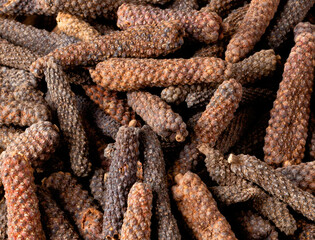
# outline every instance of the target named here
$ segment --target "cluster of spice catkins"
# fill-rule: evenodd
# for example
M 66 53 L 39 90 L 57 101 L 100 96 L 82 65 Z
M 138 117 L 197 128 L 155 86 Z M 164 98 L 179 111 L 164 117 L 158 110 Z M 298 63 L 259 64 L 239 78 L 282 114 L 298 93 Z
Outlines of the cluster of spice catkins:
M 301 239 L 315 240 L 315 97 L 313 93 L 315 58 L 315 33 L 314 0 L 57 0 L 0 0 L 0 239 L 57 240 L 115 240 L 246 239 L 252 240 Z

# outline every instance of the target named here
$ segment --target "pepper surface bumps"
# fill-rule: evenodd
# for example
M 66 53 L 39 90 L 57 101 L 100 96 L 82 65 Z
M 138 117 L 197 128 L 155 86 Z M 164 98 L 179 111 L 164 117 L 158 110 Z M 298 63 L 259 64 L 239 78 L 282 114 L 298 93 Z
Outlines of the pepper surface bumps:
M 13 126 L 6 126 L 4 125 L 0 127 L 0 148 L 2 148 L 4 149 L 15 139 L 23 132 L 22 129 L 11 127 Z
M 246 0 L 211 0 L 205 7 L 201 8 L 200 12 L 201 11 L 204 11 L 215 12 L 222 17 L 226 16 L 227 15 L 235 8 L 242 5 L 245 1 Z
M 173 196 L 179 209 L 188 225 L 192 230 L 197 239 L 236 239 L 234 233 L 233 233 L 229 224 L 225 218 L 219 211 L 216 203 L 206 186 L 196 174 L 188 172 L 185 175 L 179 174 L 175 177 L 176 185 L 172 187 Z
M 128 103 L 143 120 L 158 134 L 162 137 L 168 140 L 173 141 L 183 142 L 189 133 L 186 129 L 186 125 L 179 114 L 173 112 L 170 106 L 158 97 L 158 96 L 150 94 L 149 92 L 144 92 L 139 91 L 127 93 Z

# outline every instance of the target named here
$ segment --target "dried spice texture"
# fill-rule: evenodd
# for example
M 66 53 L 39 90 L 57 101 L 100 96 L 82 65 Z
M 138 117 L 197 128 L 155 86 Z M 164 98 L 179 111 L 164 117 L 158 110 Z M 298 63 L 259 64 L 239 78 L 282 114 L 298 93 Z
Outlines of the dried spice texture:
M 103 232 L 103 236 L 109 239 L 114 239 L 120 236 L 120 231 L 123 219 L 123 214 L 125 213 L 127 205 L 127 197 L 130 189 L 137 179 L 137 163 L 139 156 L 139 139 L 138 141 L 139 129 L 132 127 L 121 126 L 117 134 L 112 161 L 106 180 L 106 188 L 103 199 L 104 203 Z
M 20 87 L 21 85 L 24 86 L 37 87 L 38 82 L 37 81 L 37 80 L 32 74 L 27 71 L 10 68 L 4 67 L 0 67 L 0 83 L 1 88 L 5 87 L 9 87 L 14 89 Z
M 268 44 L 271 48 L 276 48 L 280 46 L 287 38 L 287 34 L 300 22 L 305 18 L 307 14 L 314 4 L 315 0 L 302 0 L 298 1 L 292 0 L 288 0 L 283 7 L 281 12 L 277 13 L 274 23 L 270 28 L 267 34 L 267 38 Z
M 304 156 L 305 147 L 307 135 L 310 110 L 310 100 L 312 92 L 314 76 L 314 68 L 313 63 L 315 56 L 315 36 L 308 32 L 304 32 L 296 36 L 295 40 L 296 44 L 292 49 L 284 68 L 283 78 L 280 84 L 276 100 L 274 101 L 273 108 L 270 113 L 269 125 L 266 131 L 264 151 L 265 155 L 264 161 L 271 165 L 277 166 L 281 165 L 286 166 L 300 163 Z
M 222 58 L 224 57 L 225 47 L 226 45 L 224 41 L 218 41 L 220 42 L 211 45 L 207 45 L 207 46 L 200 48 L 202 49 L 197 50 L 193 56 L 194 57 L 213 57 Z
M 15 45 L 10 43 L 6 40 L 0 38 L 0 64 L 2 65 L 25 70 L 29 70 L 30 65 L 38 58 L 38 56 L 34 54 L 29 50 L 19 46 L 15 46 Z
M 188 93 L 186 98 L 185 101 L 187 105 L 188 108 L 193 108 L 204 107 L 209 103 L 211 98 L 216 90 L 217 84 L 212 84 L 208 85 L 193 85 L 191 86 L 196 86 L 196 88 Z
M 89 185 L 91 193 L 93 196 L 95 200 L 97 200 L 100 205 L 104 208 L 104 200 L 103 202 L 104 192 L 106 187 L 105 180 L 105 173 L 106 173 L 104 169 L 100 168 L 101 169 L 96 169 L 93 175 L 90 180 L 90 184 Z
M 157 134 L 166 139 L 170 141 L 174 141 L 183 142 L 188 135 L 185 122 L 182 119 L 180 115 L 172 111 L 171 107 L 156 95 L 153 95 L 148 92 L 137 91 L 135 92 L 131 92 L 127 94 L 128 103 L 134 110 Z
M 229 224 L 225 218 L 219 211 L 216 203 L 206 186 L 196 174 L 188 172 L 185 175 L 179 174 L 175 177 L 176 185 L 172 187 L 173 196 L 177 204 L 178 208 L 182 214 L 187 224 L 192 230 L 197 239 L 236 239 L 234 233 L 233 233 Z
M 43 213 L 42 219 L 45 224 L 44 228 L 47 235 L 49 239 L 62 240 L 72 240 L 70 239 L 79 240 L 80 238 L 76 232 L 71 224 L 66 217 L 64 212 L 59 208 L 57 204 L 53 199 L 49 192 L 42 189 L 37 189 L 37 195 L 39 200 L 39 204 Z
M 7 233 L 9 239 L 22 239 L 45 240 L 45 235 L 41 223 L 37 196 L 36 195 L 36 187 L 34 181 L 33 170 L 27 157 L 21 153 L 15 151 L 4 157 L 4 151 L 1 155 L 1 179 L 4 187 L 7 209 L 8 226 Z
M 313 221 L 314 221 L 315 217 L 315 197 L 311 194 L 307 192 L 300 189 L 292 183 L 284 176 L 279 172 L 275 171 L 272 167 L 254 157 L 247 155 L 235 155 L 231 154 L 228 159 L 228 161 L 231 165 L 231 170 L 236 174 L 241 177 L 253 182 L 260 186 L 268 192 L 277 197 L 292 207 L 296 211 L 302 214 L 306 217 Z
M 42 183 L 44 188 L 49 189 L 52 193 L 57 195 L 60 203 L 64 210 L 68 212 L 75 222 L 78 229 L 83 236 L 87 239 L 96 239 L 92 229 L 92 233 L 89 229 L 84 228 L 84 223 L 86 215 L 90 213 L 91 209 L 98 211 L 96 206 L 93 201 L 93 198 L 89 195 L 87 191 L 83 189 L 81 185 L 77 183 L 76 179 L 69 173 L 57 172 L 52 174 L 47 178 L 44 179 Z M 101 213 L 96 215 L 94 220 L 96 224 L 101 220 Z M 102 223 L 99 223 L 100 226 L 96 226 L 95 230 L 99 229 Z M 101 234 L 101 232 L 98 233 Z
M 23 47 L 28 49 L 34 53 L 41 55 L 45 55 L 59 47 L 64 47 L 70 44 L 77 42 L 75 39 L 64 34 L 58 34 L 41 29 L 38 29 L 30 25 L 25 25 L 16 21 L 11 19 L 6 19 L 0 16 L 0 34 L 1 38 L 5 39 L 15 45 Z
M 3 87 L 0 88 L 0 101 L 13 101 L 15 100 L 24 102 L 28 101 L 36 103 L 41 103 L 44 105 L 46 104 L 43 97 L 44 94 L 40 91 L 36 89 L 32 86 L 22 83 L 22 85 L 15 87 L 14 87 L 7 85 Z
M 115 139 L 120 126 L 121 126 L 118 122 L 108 115 L 104 113 L 104 111 L 100 109 L 98 109 L 94 112 L 93 113 L 93 117 L 97 127 L 98 127 L 105 136 L 108 136 L 112 138 L 113 139 Z
M 198 9 L 198 1 L 196 0 L 174 0 L 172 4 L 171 4 L 169 8 L 175 10 L 184 11 L 188 11 L 188 12 L 192 10 Z
M 190 90 L 188 85 L 185 85 L 181 86 L 172 86 L 165 88 L 161 91 L 161 99 L 168 103 L 173 103 L 177 105 L 183 102 L 185 99 Z
M 57 63 L 63 67 L 73 67 L 83 65 L 93 65 L 110 57 L 155 57 L 173 52 L 181 47 L 183 43 L 183 34 L 178 23 L 178 22 L 173 21 L 171 22 L 162 22 L 157 25 L 150 24 L 128 28 L 127 30 L 115 32 L 98 38 L 90 42 L 80 42 L 76 44 L 72 44 L 61 49 L 57 49 L 46 56 L 42 58 L 40 58 L 32 64 L 30 69 L 33 74 L 37 76 L 41 76 L 47 61 L 50 57 L 54 57 Z
M 150 229 L 151 224 L 151 220 L 152 212 L 151 213 L 152 206 L 152 202 L 153 198 L 152 191 L 150 185 L 144 183 L 136 182 L 132 187 L 128 195 L 128 205 L 126 213 L 124 215 L 123 223 L 121 231 L 121 240 L 128 240 L 126 239 L 135 240 L 140 239 L 146 240 L 150 240 L 151 228 Z
M 117 14 L 117 18 L 118 16 L 117 25 L 120 28 L 125 29 L 131 26 L 136 26 L 138 25 L 158 23 L 162 21 L 178 20 L 180 24 L 181 28 L 193 38 L 199 41 L 207 43 L 211 43 L 216 42 L 219 38 L 221 28 L 222 20 L 216 13 L 212 12 L 202 12 L 194 10 L 187 11 L 183 10 L 163 9 L 158 8 L 147 5 L 123 4 L 118 8 Z
M 176 220 L 173 215 L 171 211 L 170 199 L 168 192 L 166 175 L 165 168 L 165 163 L 161 146 L 157 136 L 149 126 L 145 124 L 142 128 L 140 132 L 140 141 L 144 148 L 143 153 L 144 158 L 143 167 L 144 182 L 151 185 L 153 194 L 156 195 L 156 199 L 155 216 L 157 221 L 158 227 L 157 231 L 158 239 L 164 240 L 171 239 L 177 240 L 181 239 L 179 231 Z
M 69 153 L 70 157 L 71 167 L 75 174 L 79 176 L 87 176 L 91 169 L 91 164 L 88 158 L 88 143 L 87 139 L 78 110 L 76 106 L 76 102 L 74 94 L 71 89 L 70 85 L 61 67 L 56 64 L 53 59 L 49 59 L 47 63 L 48 67 L 45 71 L 45 79 L 47 83 L 47 87 L 54 105 L 57 107 L 57 111 L 60 127 L 64 135 L 69 146 Z
M 273 17 L 277 9 L 280 0 L 252 0 L 250 4 L 249 8 L 239 28 L 231 40 L 227 47 L 225 54 L 225 58 L 228 62 L 232 62 L 234 63 L 245 57 L 254 47 L 257 42 L 258 42 L 268 26 L 270 21 Z
M 228 15 L 232 10 L 242 5 L 245 1 L 246 0 L 211 0 L 205 7 L 201 8 L 200 12 L 201 11 L 210 12 L 215 12 L 222 17 L 224 17 Z
M 97 85 L 84 85 L 83 87 L 87 95 L 94 102 L 109 115 L 115 120 L 121 124 L 124 125 L 128 125 L 131 120 L 135 119 L 135 112 L 133 112 L 124 100 L 117 97 L 117 92 L 115 92 L 109 91 L 102 87 Z
M 303 240 L 310 240 L 314 239 L 315 235 L 315 225 L 314 223 L 310 223 L 304 220 L 299 220 L 298 223 L 298 227 L 303 231 L 301 231 L 296 239 Z
M 11 126 L 1 126 L 0 129 L 0 147 L 4 149 L 13 141 L 23 132 L 23 130 L 19 128 L 15 128 Z
M 4 239 L 2 240 L 8 239 L 7 232 L 7 209 L 6 205 L 5 198 L 2 198 L 1 202 L 0 200 L 0 239 Z
M 71 14 L 59 12 L 56 19 L 57 21 L 57 25 L 60 30 L 70 36 L 72 36 L 83 41 L 91 41 L 100 36 L 102 35 L 93 27 L 87 22 L 80 18 L 76 16 L 71 15 Z

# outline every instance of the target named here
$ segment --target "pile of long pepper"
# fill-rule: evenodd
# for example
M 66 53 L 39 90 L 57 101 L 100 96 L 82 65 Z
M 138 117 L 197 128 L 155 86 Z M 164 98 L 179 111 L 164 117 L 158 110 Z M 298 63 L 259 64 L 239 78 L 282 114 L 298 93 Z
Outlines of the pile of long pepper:
M 56 240 L 149 239 L 168 240 L 191 239 L 270 239 L 315 239 L 315 106 L 313 90 L 315 59 L 315 35 L 314 0 L 69 0 L 52 1 L 42 0 L 0 0 L 0 239 Z

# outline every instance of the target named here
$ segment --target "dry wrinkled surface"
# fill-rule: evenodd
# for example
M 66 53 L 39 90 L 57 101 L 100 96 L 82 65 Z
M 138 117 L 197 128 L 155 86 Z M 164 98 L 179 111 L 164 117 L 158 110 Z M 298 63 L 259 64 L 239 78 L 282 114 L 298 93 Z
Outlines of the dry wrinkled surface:
M 199 11 L 204 11 L 215 12 L 219 14 L 219 15 L 223 17 L 230 13 L 234 8 L 238 8 L 237 7 L 242 5 L 245 1 L 246 0 L 211 0 L 209 4 L 208 4 Z

